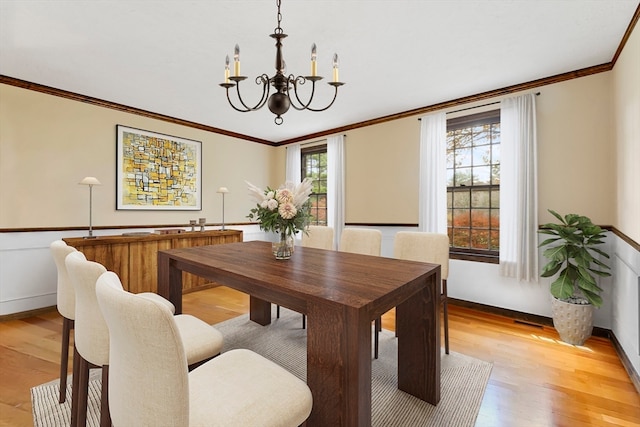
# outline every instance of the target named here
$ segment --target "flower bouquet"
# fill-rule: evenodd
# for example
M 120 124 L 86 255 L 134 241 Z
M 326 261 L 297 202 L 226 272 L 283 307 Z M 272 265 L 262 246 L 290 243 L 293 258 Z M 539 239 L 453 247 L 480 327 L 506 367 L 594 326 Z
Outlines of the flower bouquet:
M 293 248 L 293 235 L 300 231 L 304 232 L 309 222 L 312 217 L 310 213 L 311 203 L 309 197 L 312 191 L 312 179 L 306 178 L 301 183 L 295 184 L 288 181 L 277 189 L 267 188 L 263 190 L 248 182 L 249 193 L 256 202 L 256 207 L 250 210 L 249 219 L 260 222 L 260 230 L 278 233 L 280 237 L 280 241 L 274 245 L 274 255 L 279 259 L 285 259 L 290 258 Z

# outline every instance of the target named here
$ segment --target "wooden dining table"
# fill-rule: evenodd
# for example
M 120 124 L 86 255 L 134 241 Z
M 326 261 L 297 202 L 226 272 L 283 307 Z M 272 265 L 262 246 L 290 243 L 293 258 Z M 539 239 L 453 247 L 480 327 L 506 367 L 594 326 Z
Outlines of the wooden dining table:
M 296 246 L 292 258 L 278 261 L 273 255 L 270 242 L 251 241 L 221 245 L 173 249 L 158 252 L 158 293 L 171 301 L 176 306 L 176 314 L 182 312 L 182 273 L 189 272 L 250 295 L 250 319 L 262 325 L 270 324 L 272 302 L 307 315 L 307 383 L 313 394 L 313 409 L 306 426 L 371 426 L 372 378 L 372 321 L 395 306 L 398 347 L 398 389 L 436 406 L 440 399 L 440 265 Z

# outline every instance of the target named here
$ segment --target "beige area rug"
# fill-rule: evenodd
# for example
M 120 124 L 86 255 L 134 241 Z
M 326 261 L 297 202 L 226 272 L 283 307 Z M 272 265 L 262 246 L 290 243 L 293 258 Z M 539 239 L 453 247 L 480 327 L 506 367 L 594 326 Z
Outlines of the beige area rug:
M 430 426 L 465 427 L 474 425 L 493 364 L 453 352 L 449 356 L 442 352 L 441 373 L 441 401 L 437 406 L 433 406 L 397 389 L 397 340 L 392 332 L 382 331 L 380 338 L 380 358 L 372 361 L 372 425 L 382 427 L 405 426 Z M 236 348 L 249 348 L 276 362 L 304 380 L 306 376 L 306 331 L 301 328 L 301 315 L 282 308 L 281 319 L 274 319 L 270 326 L 262 327 L 248 320 L 248 315 L 243 315 L 216 325 L 225 337 L 224 351 Z M 31 389 L 32 402 L 35 427 L 69 426 L 71 391 L 69 384 L 67 391 L 67 403 L 58 404 L 59 381 L 55 380 Z M 87 419 L 87 426 L 99 426 L 100 370 L 93 370 L 90 384 L 89 409 Z

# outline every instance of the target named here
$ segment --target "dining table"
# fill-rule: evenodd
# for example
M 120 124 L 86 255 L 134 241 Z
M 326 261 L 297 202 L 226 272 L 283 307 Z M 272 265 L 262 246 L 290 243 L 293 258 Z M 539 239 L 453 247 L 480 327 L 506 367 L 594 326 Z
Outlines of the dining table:
M 182 272 L 195 274 L 213 282 L 244 292 L 250 296 L 249 318 L 261 325 L 269 325 L 272 317 L 271 304 L 277 304 L 307 316 L 307 383 L 313 395 L 313 408 L 306 427 L 349 426 L 371 427 L 372 401 L 372 343 L 372 322 L 391 309 L 396 308 L 397 357 L 398 389 L 436 406 L 440 399 L 440 286 L 441 280 L 440 265 L 382 257 L 296 246 L 290 259 L 280 260 L 274 257 L 270 242 L 248 241 L 228 244 L 173 249 L 158 251 L 158 293 L 174 303 L 176 315 L 182 312 Z

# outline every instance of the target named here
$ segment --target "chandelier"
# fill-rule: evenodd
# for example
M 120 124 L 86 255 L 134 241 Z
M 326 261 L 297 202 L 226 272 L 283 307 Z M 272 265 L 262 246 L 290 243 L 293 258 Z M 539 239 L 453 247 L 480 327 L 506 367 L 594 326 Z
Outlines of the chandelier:
M 297 110 L 307 110 L 315 112 L 324 111 L 331 107 L 336 100 L 338 88 L 345 83 L 339 82 L 338 57 L 335 53 L 333 57 L 333 81 L 327 83 L 335 89 L 333 98 L 329 104 L 323 108 L 312 108 L 311 104 L 315 94 L 315 84 L 323 78 L 317 75 L 316 46 L 314 42 L 311 49 L 311 76 L 302 76 L 286 75 L 286 65 L 282 53 L 282 40 L 287 36 L 281 27 L 282 16 L 280 10 L 281 0 L 277 0 L 277 27 L 270 36 L 276 40 L 276 57 L 275 64 L 276 72 L 274 76 L 270 78 L 266 73 L 256 77 L 255 83 L 262 86 L 262 98 L 252 107 L 247 105 L 240 94 L 240 83 L 248 77 L 240 75 L 240 50 L 237 44 L 234 50 L 234 75 L 230 76 L 229 55 L 226 56 L 225 67 L 225 82 L 219 85 L 225 88 L 228 101 L 232 108 L 240 112 L 257 111 L 267 104 L 270 111 L 276 115 L 274 121 L 276 125 L 283 124 L 282 116 L 292 107 Z M 298 92 L 298 87 L 304 85 L 307 81 L 311 82 L 311 94 L 306 102 L 301 101 Z M 235 86 L 239 107 L 231 100 L 230 91 Z M 274 92 L 270 94 L 270 85 L 274 87 Z

